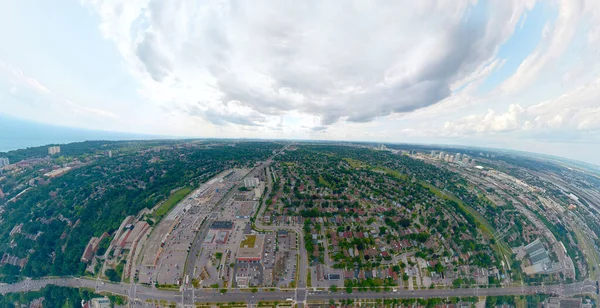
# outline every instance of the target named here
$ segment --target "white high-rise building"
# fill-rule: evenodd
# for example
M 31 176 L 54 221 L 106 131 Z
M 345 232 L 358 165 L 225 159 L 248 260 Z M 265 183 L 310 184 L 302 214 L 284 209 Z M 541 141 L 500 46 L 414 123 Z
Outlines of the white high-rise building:
M 431 152 L 431 157 L 434 158 L 435 158 L 435 152 L 433 149 Z
M 60 146 L 50 146 L 52 147 L 48 147 L 48 154 L 51 155 L 57 154 L 61 152 Z
M 469 163 L 469 159 L 466 155 L 464 158 L 463 156 L 462 162 L 466 165 L 470 164 Z
M 0 157 L 0 168 L 6 166 L 10 164 L 9 161 L 9 159 L 5 157 Z
M 438 156 L 438 159 L 441 160 L 445 159 L 444 158 L 444 152 L 442 151 L 441 150 Z
M 454 161 L 457 162 L 461 161 L 461 153 L 456 153 L 455 158 L 454 156 Z

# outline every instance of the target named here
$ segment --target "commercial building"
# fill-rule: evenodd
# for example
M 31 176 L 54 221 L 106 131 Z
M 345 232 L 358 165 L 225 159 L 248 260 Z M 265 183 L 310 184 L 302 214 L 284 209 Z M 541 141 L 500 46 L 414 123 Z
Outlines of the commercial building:
M 442 151 L 441 150 L 438 156 L 439 161 L 440 160 L 444 159 L 444 157 L 445 153 Z
M 214 221 L 211 226 L 211 229 L 224 230 L 231 230 L 233 227 L 233 222 L 231 221 Z
M 255 209 L 258 204 L 258 202 L 254 201 L 236 201 L 235 204 L 238 209 L 236 213 L 236 218 L 239 219 L 249 219 L 252 215 L 254 213 Z
M 52 147 L 48 147 L 48 154 L 51 155 L 57 154 L 61 152 L 60 146 L 50 146 Z
M 105 232 L 99 238 L 97 237 L 92 237 L 88 243 L 82 255 L 81 260 L 81 261 L 86 263 L 90 261 L 94 256 L 99 247 L 100 242 L 105 238 L 110 236 Z
M 227 241 L 229 232 L 228 231 L 224 231 L 220 230 L 222 231 L 218 231 L 215 237 L 215 243 L 218 244 L 225 244 Z
M 109 298 L 105 297 L 101 298 L 95 298 L 91 300 L 91 307 L 94 308 L 109 308 L 110 306 L 110 302 Z
M 340 274 L 333 273 L 329 273 L 331 274 L 328 274 L 327 278 L 329 279 L 327 280 L 340 280 L 341 278 Z
M 259 179 L 257 178 L 245 178 L 244 181 L 244 186 L 247 187 L 256 187 L 259 183 Z
M 256 262 L 260 262 L 263 253 L 265 234 L 259 234 L 257 235 L 245 235 L 243 240 L 240 243 L 237 255 L 237 261 Z
M 9 159 L 5 157 L 0 157 L 0 168 L 1 168 L 10 164 L 9 161 Z
M 111 150 L 107 150 L 106 152 L 105 150 L 105 155 L 110 158 L 112 158 L 112 152 Z

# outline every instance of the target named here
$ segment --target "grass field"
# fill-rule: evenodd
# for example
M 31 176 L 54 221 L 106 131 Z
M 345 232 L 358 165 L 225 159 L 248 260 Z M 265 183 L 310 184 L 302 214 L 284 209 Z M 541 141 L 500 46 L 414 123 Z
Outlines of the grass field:
M 383 167 L 377 167 L 372 170 L 375 171 L 383 172 L 389 175 L 400 179 L 405 180 L 407 179 L 406 175 L 404 175 L 397 171 L 389 168 Z
M 369 166 L 369 165 L 357 160 L 350 158 L 343 158 L 343 160 L 347 162 L 352 168 L 368 168 Z
M 193 190 L 189 187 L 184 187 L 171 194 L 167 200 L 162 204 L 160 206 L 154 213 L 154 217 L 161 218 L 169 212 L 172 208 L 175 205 L 181 200 L 188 194 Z
M 246 235 L 244 239 L 244 240 L 241 241 L 240 246 L 241 247 L 246 247 L 251 248 L 249 247 L 254 247 L 256 239 L 256 235 Z

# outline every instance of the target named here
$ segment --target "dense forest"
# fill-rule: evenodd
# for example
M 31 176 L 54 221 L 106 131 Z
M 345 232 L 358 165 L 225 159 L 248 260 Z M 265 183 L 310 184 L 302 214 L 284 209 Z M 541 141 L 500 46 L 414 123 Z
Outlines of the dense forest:
M 139 142 L 110 143 L 119 154 L 112 157 L 101 156 L 80 168 L 74 169 L 44 185 L 34 186 L 14 202 L 5 203 L 0 226 L 0 257 L 6 253 L 19 258 L 28 258 L 22 270 L 8 264 L 0 267 L 2 281 L 10 281 L 20 276 L 37 277 L 52 275 L 82 275 L 86 265 L 79 260 L 90 237 L 116 230 L 125 216 L 137 214 L 142 208 L 150 208 L 168 197 L 171 190 L 184 186 L 196 187 L 223 170 L 236 166 L 246 166 L 266 158 L 282 145 L 263 142 L 230 142 L 192 143 L 179 141 L 171 144 L 162 143 L 157 147 Z M 77 144 L 78 154 L 85 155 L 98 149 L 98 144 L 89 142 L 91 149 L 79 148 L 81 144 Z M 11 230 L 19 224 L 23 224 L 20 232 L 10 235 Z M 126 149 L 120 151 L 119 144 Z

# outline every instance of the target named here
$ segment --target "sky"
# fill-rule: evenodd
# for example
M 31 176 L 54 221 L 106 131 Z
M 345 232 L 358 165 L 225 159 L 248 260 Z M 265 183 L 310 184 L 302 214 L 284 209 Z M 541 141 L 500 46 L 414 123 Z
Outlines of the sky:
M 185 137 L 274 138 L 449 144 L 516 149 L 551 154 L 600 164 L 600 2 L 596 0 L 400 1 L 372 1 L 150 0 L 101 0 L 59 1 L 0 1 L 0 114 L 36 122 L 96 130 Z

